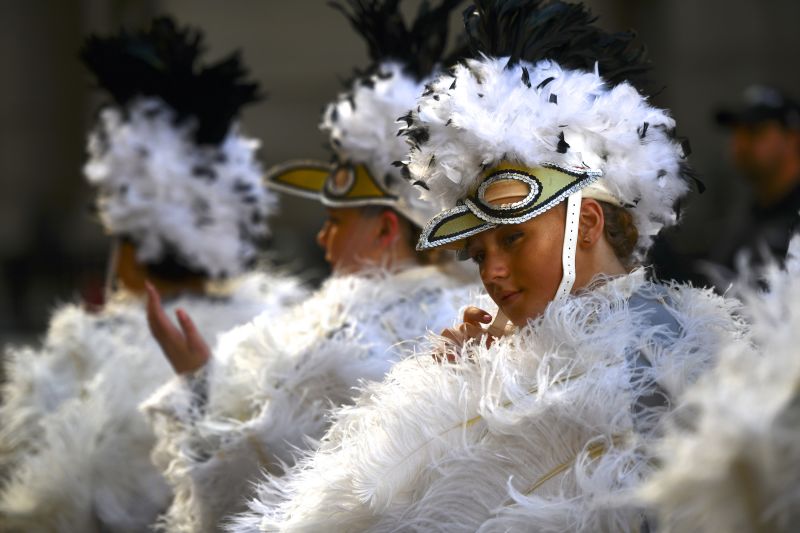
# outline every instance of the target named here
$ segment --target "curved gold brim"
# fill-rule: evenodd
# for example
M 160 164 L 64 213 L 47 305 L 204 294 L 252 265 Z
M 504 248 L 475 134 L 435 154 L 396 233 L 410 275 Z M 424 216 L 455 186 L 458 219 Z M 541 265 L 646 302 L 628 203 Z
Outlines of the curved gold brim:
M 455 207 L 439 214 L 428 222 L 422 232 L 417 245 L 418 251 L 441 246 L 457 249 L 462 247 L 461 240 L 501 224 L 517 224 L 532 219 L 556 205 L 578 190 L 587 186 L 597 179 L 602 173 L 591 169 L 569 169 L 546 163 L 536 168 L 528 168 L 504 163 L 491 169 L 485 173 L 476 193 Z M 485 200 L 486 185 L 505 180 L 515 180 L 528 184 L 531 192 L 525 200 L 511 204 L 495 205 Z
M 267 171 L 264 180 L 266 185 L 279 191 L 314 199 L 321 199 L 326 181 L 332 173 L 332 168 L 330 164 L 311 160 L 304 160 L 300 161 L 291 161 L 274 167 Z
M 333 207 L 358 207 L 368 205 L 393 205 L 398 198 L 385 190 L 375 181 L 364 164 L 336 166 L 316 161 L 302 160 L 288 162 L 270 169 L 265 176 L 265 183 L 270 187 L 287 193 L 320 200 L 323 204 Z
M 459 241 L 495 226 L 480 219 L 465 205 L 461 204 L 452 209 L 442 212 L 429 221 L 423 230 L 417 245 L 418 251 L 438 247 L 443 247 L 449 249 L 460 249 L 462 245 Z

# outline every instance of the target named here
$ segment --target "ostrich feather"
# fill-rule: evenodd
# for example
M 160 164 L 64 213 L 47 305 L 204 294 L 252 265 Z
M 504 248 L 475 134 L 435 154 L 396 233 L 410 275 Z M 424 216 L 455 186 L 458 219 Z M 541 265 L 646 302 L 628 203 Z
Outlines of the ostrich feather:
M 505 531 L 533 523 L 543 531 L 638 530 L 642 523 L 641 510 L 624 503 L 622 497 L 650 473 L 651 446 L 661 431 L 660 419 L 670 403 L 632 411 L 655 388 L 676 400 L 714 359 L 718 345 L 741 334 L 742 324 L 732 316 L 737 306 L 706 291 L 677 286 L 661 287 L 645 282 L 641 272 L 609 281 L 594 290 L 549 307 L 541 318 L 487 348 L 481 344 L 467 345 L 456 364 L 441 364 L 425 353 L 395 365 L 382 383 L 366 385 L 352 407 L 339 409 L 317 452 L 308 455 L 283 478 L 268 477 L 260 483 L 258 497 L 250 502 L 250 512 L 239 516 L 230 531 L 303 531 L 325 526 L 339 531 L 458 530 Z M 635 354 L 648 363 L 632 361 Z
M 351 403 L 356 387 L 363 382 L 378 380 L 409 350 L 424 349 L 424 335 L 429 328 L 438 330 L 451 325 L 460 306 L 476 288 L 434 267 L 422 267 L 395 274 L 379 273 L 338 277 L 328 281 L 317 293 L 281 318 L 267 313 L 221 337 L 207 376 L 207 403 L 199 414 L 185 407 L 192 403 L 182 398 L 192 394 L 186 383 L 169 385 L 174 392 L 157 395 L 144 406 L 161 429 L 157 460 L 175 490 L 175 498 L 160 527 L 167 531 L 217 531 L 226 516 L 244 509 L 245 498 L 252 495 L 252 486 L 262 469 L 279 477 L 302 450 L 313 449 L 329 424 L 328 411 L 335 406 Z
M 138 410 L 139 403 L 175 374 L 149 333 L 142 301 L 129 296 L 120 296 L 98 314 L 91 314 L 74 305 L 62 307 L 55 315 L 41 349 L 25 348 L 6 350 L 7 381 L 3 386 L 3 403 L 0 407 L 0 471 L 3 477 L 0 492 L 0 514 L 4 525 L 13 531 L 132 531 L 146 529 L 169 503 L 170 489 L 156 468 L 149 461 L 156 437 Z M 295 281 L 275 275 L 254 274 L 211 288 L 208 297 L 180 297 L 166 303 L 168 313 L 180 307 L 190 313 L 207 339 L 268 309 L 275 311 L 304 294 Z

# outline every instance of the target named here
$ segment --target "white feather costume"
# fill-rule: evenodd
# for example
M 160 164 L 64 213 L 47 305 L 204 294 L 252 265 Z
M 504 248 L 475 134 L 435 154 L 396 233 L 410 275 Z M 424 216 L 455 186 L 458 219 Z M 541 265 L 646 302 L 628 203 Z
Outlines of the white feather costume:
M 329 408 L 349 402 L 361 380 L 379 380 L 402 355 L 420 344 L 426 333 L 450 326 L 459 315 L 459 308 L 478 287 L 465 284 L 464 276 L 438 267 L 414 268 L 396 274 L 376 273 L 335 278 L 327 282 L 314 297 L 285 316 L 265 315 L 225 337 L 207 373 L 177 380 L 145 405 L 164 437 L 154 460 L 166 468 L 166 474 L 175 487 L 176 497 L 162 524 L 167 531 L 210 531 L 220 527 L 225 516 L 244 509 L 244 500 L 263 467 L 278 476 L 299 450 L 315 446 L 327 426 Z M 320 200 L 323 204 L 333 208 L 391 207 L 415 226 L 423 225 L 441 206 L 423 200 L 394 163 L 406 155 L 408 146 L 398 134 L 397 118 L 411 107 L 442 59 L 448 40 L 448 16 L 461 0 L 445 0 L 421 4 L 417 17 L 407 25 L 397 2 L 364 2 L 356 0 L 330 3 L 344 13 L 369 46 L 370 63 L 324 111 L 319 129 L 327 134 L 336 159 L 335 166 L 304 161 L 284 163 L 269 172 L 265 182 L 279 190 Z
M 383 383 L 368 385 L 352 407 L 339 410 L 317 453 L 307 456 L 286 476 L 264 480 L 248 514 L 239 515 L 231 531 L 599 531 L 637 531 L 644 521 L 640 511 L 617 501 L 619 495 L 638 485 L 649 472 L 650 445 L 658 432 L 657 414 L 665 408 L 663 394 L 672 402 L 709 363 L 721 345 L 739 337 L 741 325 L 731 316 L 735 305 L 701 289 L 653 285 L 639 271 L 610 281 L 586 293 L 549 305 L 543 316 L 488 348 L 471 344 L 462 349 L 458 364 L 441 364 L 427 353 L 401 362 L 392 369 Z
M 42 347 L 7 350 L 6 382 L 3 387 L 3 403 L 0 407 L 0 459 L 5 478 L 0 496 L 0 520 L 4 531 L 47 532 L 145 531 L 170 501 L 170 489 L 149 459 L 156 438 L 138 409 L 139 403 L 175 374 L 148 330 L 143 302 L 129 295 L 121 295 L 95 315 L 75 305 L 64 306 L 55 315 Z M 187 310 L 208 339 L 267 310 L 278 310 L 306 294 L 292 279 L 262 274 L 251 274 L 211 290 L 207 296 L 185 296 L 166 302 L 167 313 L 179 307 Z
M 766 276 L 769 288 L 765 294 L 745 289 L 745 309 L 752 323 L 753 345 L 729 345 L 721 354 L 718 366 L 689 392 L 664 440 L 660 456 L 663 465 L 640 495 L 656 508 L 661 531 L 728 532 L 795 532 L 800 524 L 800 359 L 797 346 L 800 327 L 800 238 L 795 237 L 790 246 L 785 271 L 773 266 Z
M 313 440 L 321 437 L 328 423 L 327 412 L 333 407 L 352 401 L 353 388 L 364 380 L 380 380 L 402 354 L 416 348 L 429 330 L 437 331 L 452 325 L 462 303 L 468 301 L 475 287 L 436 266 L 411 268 L 396 274 L 351 275 L 331 278 L 316 294 L 283 316 L 269 312 L 223 336 L 205 375 L 178 378 L 158 392 L 144 407 L 154 420 L 162 439 L 154 458 L 164 469 L 177 494 L 162 524 L 166 531 L 215 531 L 229 513 L 243 510 L 245 501 L 262 468 L 279 475 L 299 450 L 313 446 Z
M 236 518 L 231 531 L 637 531 L 648 523 L 645 515 L 622 498 L 648 475 L 664 412 L 713 360 L 720 346 L 740 337 L 742 326 L 733 315 L 736 305 L 701 289 L 651 284 L 641 270 L 593 285 L 578 295 L 571 295 L 581 195 L 628 209 L 640 234 L 636 252 L 641 258 L 656 231 L 677 221 L 673 203 L 687 191 L 685 155 L 668 112 L 652 107 L 632 85 L 584 68 L 561 68 L 570 64 L 615 65 L 610 55 L 634 62 L 616 69 L 617 73 L 635 70 L 637 54 L 625 54 L 628 38 L 604 35 L 589 28 L 594 19 L 580 6 L 574 9 L 557 2 L 512 2 L 483 0 L 464 13 L 467 29 L 485 36 L 488 48 L 511 49 L 502 53 L 477 46 L 485 55 L 459 63 L 429 85 L 405 120 L 411 151 L 405 165 L 427 200 L 444 203 L 447 209 L 428 222 L 418 245 L 420 249 L 452 244 L 500 224 L 521 224 L 567 199 L 562 263 L 564 271 L 558 295 L 541 316 L 487 348 L 481 341 L 461 348 L 457 364 L 439 363 L 433 352 L 398 363 L 382 383 L 368 385 L 352 407 L 339 410 L 318 451 L 303 458 L 287 476 L 266 478 L 248 512 Z M 489 200 L 489 187 L 509 189 Z

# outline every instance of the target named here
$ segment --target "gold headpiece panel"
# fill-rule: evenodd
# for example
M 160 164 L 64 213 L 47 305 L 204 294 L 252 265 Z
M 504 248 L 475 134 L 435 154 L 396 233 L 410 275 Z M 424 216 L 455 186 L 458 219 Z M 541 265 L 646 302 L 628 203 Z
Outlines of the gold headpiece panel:
M 287 193 L 320 200 L 323 204 L 335 207 L 354 207 L 368 205 L 391 205 L 397 201 L 397 197 L 389 193 L 377 183 L 364 164 L 351 165 L 347 164 L 334 165 L 317 161 L 301 160 L 288 162 L 270 169 L 265 176 L 265 183 L 273 188 Z
M 575 192 L 589 185 L 601 176 L 602 172 L 586 168 L 567 168 L 547 163 L 531 168 L 504 162 L 484 173 L 478 187 L 473 194 L 454 207 L 441 213 L 428 222 L 422 232 L 417 248 L 421 250 L 442 246 L 453 248 L 460 247 L 458 241 L 500 224 L 518 224 L 531 219 L 553 207 Z

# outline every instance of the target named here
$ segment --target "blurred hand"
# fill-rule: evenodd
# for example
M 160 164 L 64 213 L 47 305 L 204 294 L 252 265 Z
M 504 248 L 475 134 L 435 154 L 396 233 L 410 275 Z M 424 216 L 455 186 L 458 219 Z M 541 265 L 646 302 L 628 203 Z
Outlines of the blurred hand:
M 180 329 L 175 326 L 165 312 L 162 306 L 159 294 L 150 283 L 146 283 L 147 301 L 147 317 L 150 330 L 153 336 L 157 341 L 176 373 L 180 374 L 192 372 L 204 366 L 210 358 L 211 351 L 188 314 L 181 309 L 176 310 L 176 315 Z
M 462 324 L 455 328 L 449 328 L 442 331 L 440 335 L 446 339 L 450 349 L 447 349 L 443 358 L 441 353 L 434 356 L 440 360 L 444 358 L 453 363 L 456 359 L 458 350 L 466 343 L 472 340 L 477 340 L 484 336 L 486 337 L 485 342 L 486 347 L 490 347 L 497 337 L 492 336 L 483 325 L 491 324 L 493 317 L 487 312 L 474 306 L 470 306 L 464 311 Z

